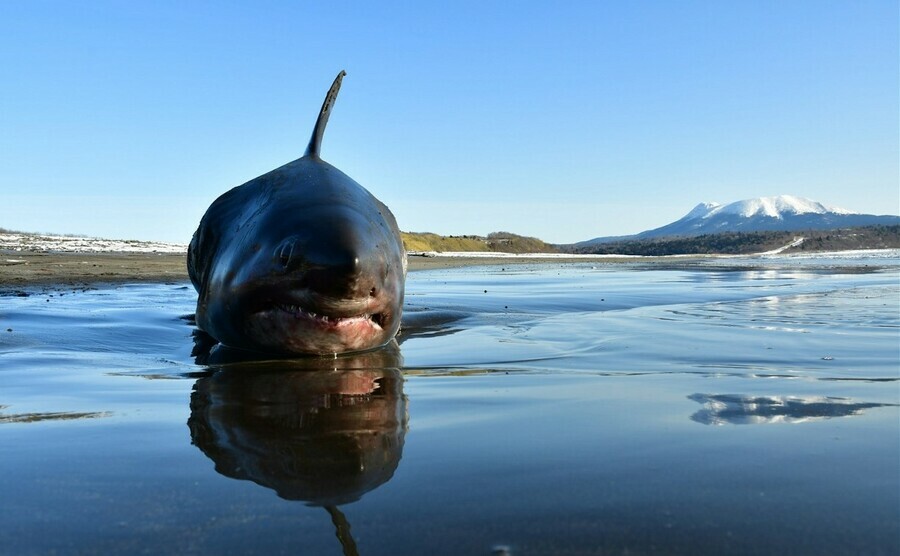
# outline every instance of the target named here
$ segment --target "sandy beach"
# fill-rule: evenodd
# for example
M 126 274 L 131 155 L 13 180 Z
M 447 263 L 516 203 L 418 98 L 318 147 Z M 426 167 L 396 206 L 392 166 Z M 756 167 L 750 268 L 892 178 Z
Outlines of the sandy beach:
M 152 282 L 164 283 L 188 280 L 184 253 L 104 252 L 41 252 L 11 251 L 0 251 L 0 295 L 8 295 L 30 288 L 75 288 L 94 287 L 105 284 Z M 480 265 L 502 265 L 531 264 L 539 262 L 567 263 L 572 262 L 596 262 L 608 263 L 629 260 L 605 257 L 589 258 L 533 255 L 512 257 L 498 256 L 409 256 L 409 271 Z

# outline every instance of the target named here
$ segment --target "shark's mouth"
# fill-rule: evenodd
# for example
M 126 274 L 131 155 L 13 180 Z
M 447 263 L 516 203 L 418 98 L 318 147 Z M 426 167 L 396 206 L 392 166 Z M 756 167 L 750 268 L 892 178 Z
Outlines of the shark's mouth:
M 269 304 L 250 313 L 243 323 L 243 329 L 246 336 L 252 343 L 251 349 L 289 354 L 316 354 L 327 355 L 370 350 L 381 346 L 388 342 L 396 332 L 396 321 L 386 299 L 346 300 L 334 300 L 312 299 L 308 297 L 301 300 L 296 298 Z
M 304 320 L 323 328 L 336 328 L 347 325 L 358 324 L 365 322 L 371 323 L 372 326 L 378 329 L 383 329 L 387 319 L 386 314 L 381 312 L 373 313 L 365 313 L 354 315 L 330 315 L 326 313 L 320 313 L 295 304 L 280 304 L 275 307 L 276 310 L 287 314 L 298 320 Z

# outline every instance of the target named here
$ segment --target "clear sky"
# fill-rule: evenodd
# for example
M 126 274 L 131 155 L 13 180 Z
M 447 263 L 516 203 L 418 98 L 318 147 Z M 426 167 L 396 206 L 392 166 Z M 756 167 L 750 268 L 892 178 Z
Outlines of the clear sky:
M 0 3 L 0 228 L 187 243 L 208 204 L 223 192 L 302 155 L 323 97 L 339 69 L 348 72 L 325 136 L 321 155 L 392 207 L 402 230 L 479 235 L 504 230 L 562 243 L 637 232 L 679 219 L 700 201 L 730 201 L 788 193 L 864 213 L 900 214 L 900 53 L 897 1 L 619 1 L 277 2 L 168 2 L 7 0 Z

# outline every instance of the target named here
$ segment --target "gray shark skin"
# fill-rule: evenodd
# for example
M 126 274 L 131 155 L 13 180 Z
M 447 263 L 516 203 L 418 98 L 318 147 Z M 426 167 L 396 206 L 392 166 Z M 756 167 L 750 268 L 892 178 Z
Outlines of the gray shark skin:
M 384 346 L 394 338 L 400 326 L 406 271 L 406 254 L 394 216 L 386 206 L 347 175 L 321 159 L 319 155 L 324 130 L 344 75 L 343 71 L 338 74 L 322 106 L 305 156 L 226 192 L 210 205 L 191 241 L 187 256 L 188 273 L 198 294 L 196 325 L 220 343 L 233 348 L 286 355 L 324 355 L 364 351 Z

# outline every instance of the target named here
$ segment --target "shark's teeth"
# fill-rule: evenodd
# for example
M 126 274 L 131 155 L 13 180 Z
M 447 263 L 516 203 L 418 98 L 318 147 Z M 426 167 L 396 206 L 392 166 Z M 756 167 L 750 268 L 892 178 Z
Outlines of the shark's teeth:
M 372 315 L 368 314 L 364 314 L 353 317 L 338 317 L 319 314 L 315 312 L 306 310 L 297 305 L 286 304 L 282 304 L 277 306 L 280 310 L 293 314 L 295 318 L 299 319 L 303 318 L 321 321 L 326 323 L 333 322 L 338 322 L 342 320 L 357 318 L 367 320 L 372 320 Z M 379 326 L 382 323 L 378 322 Z

